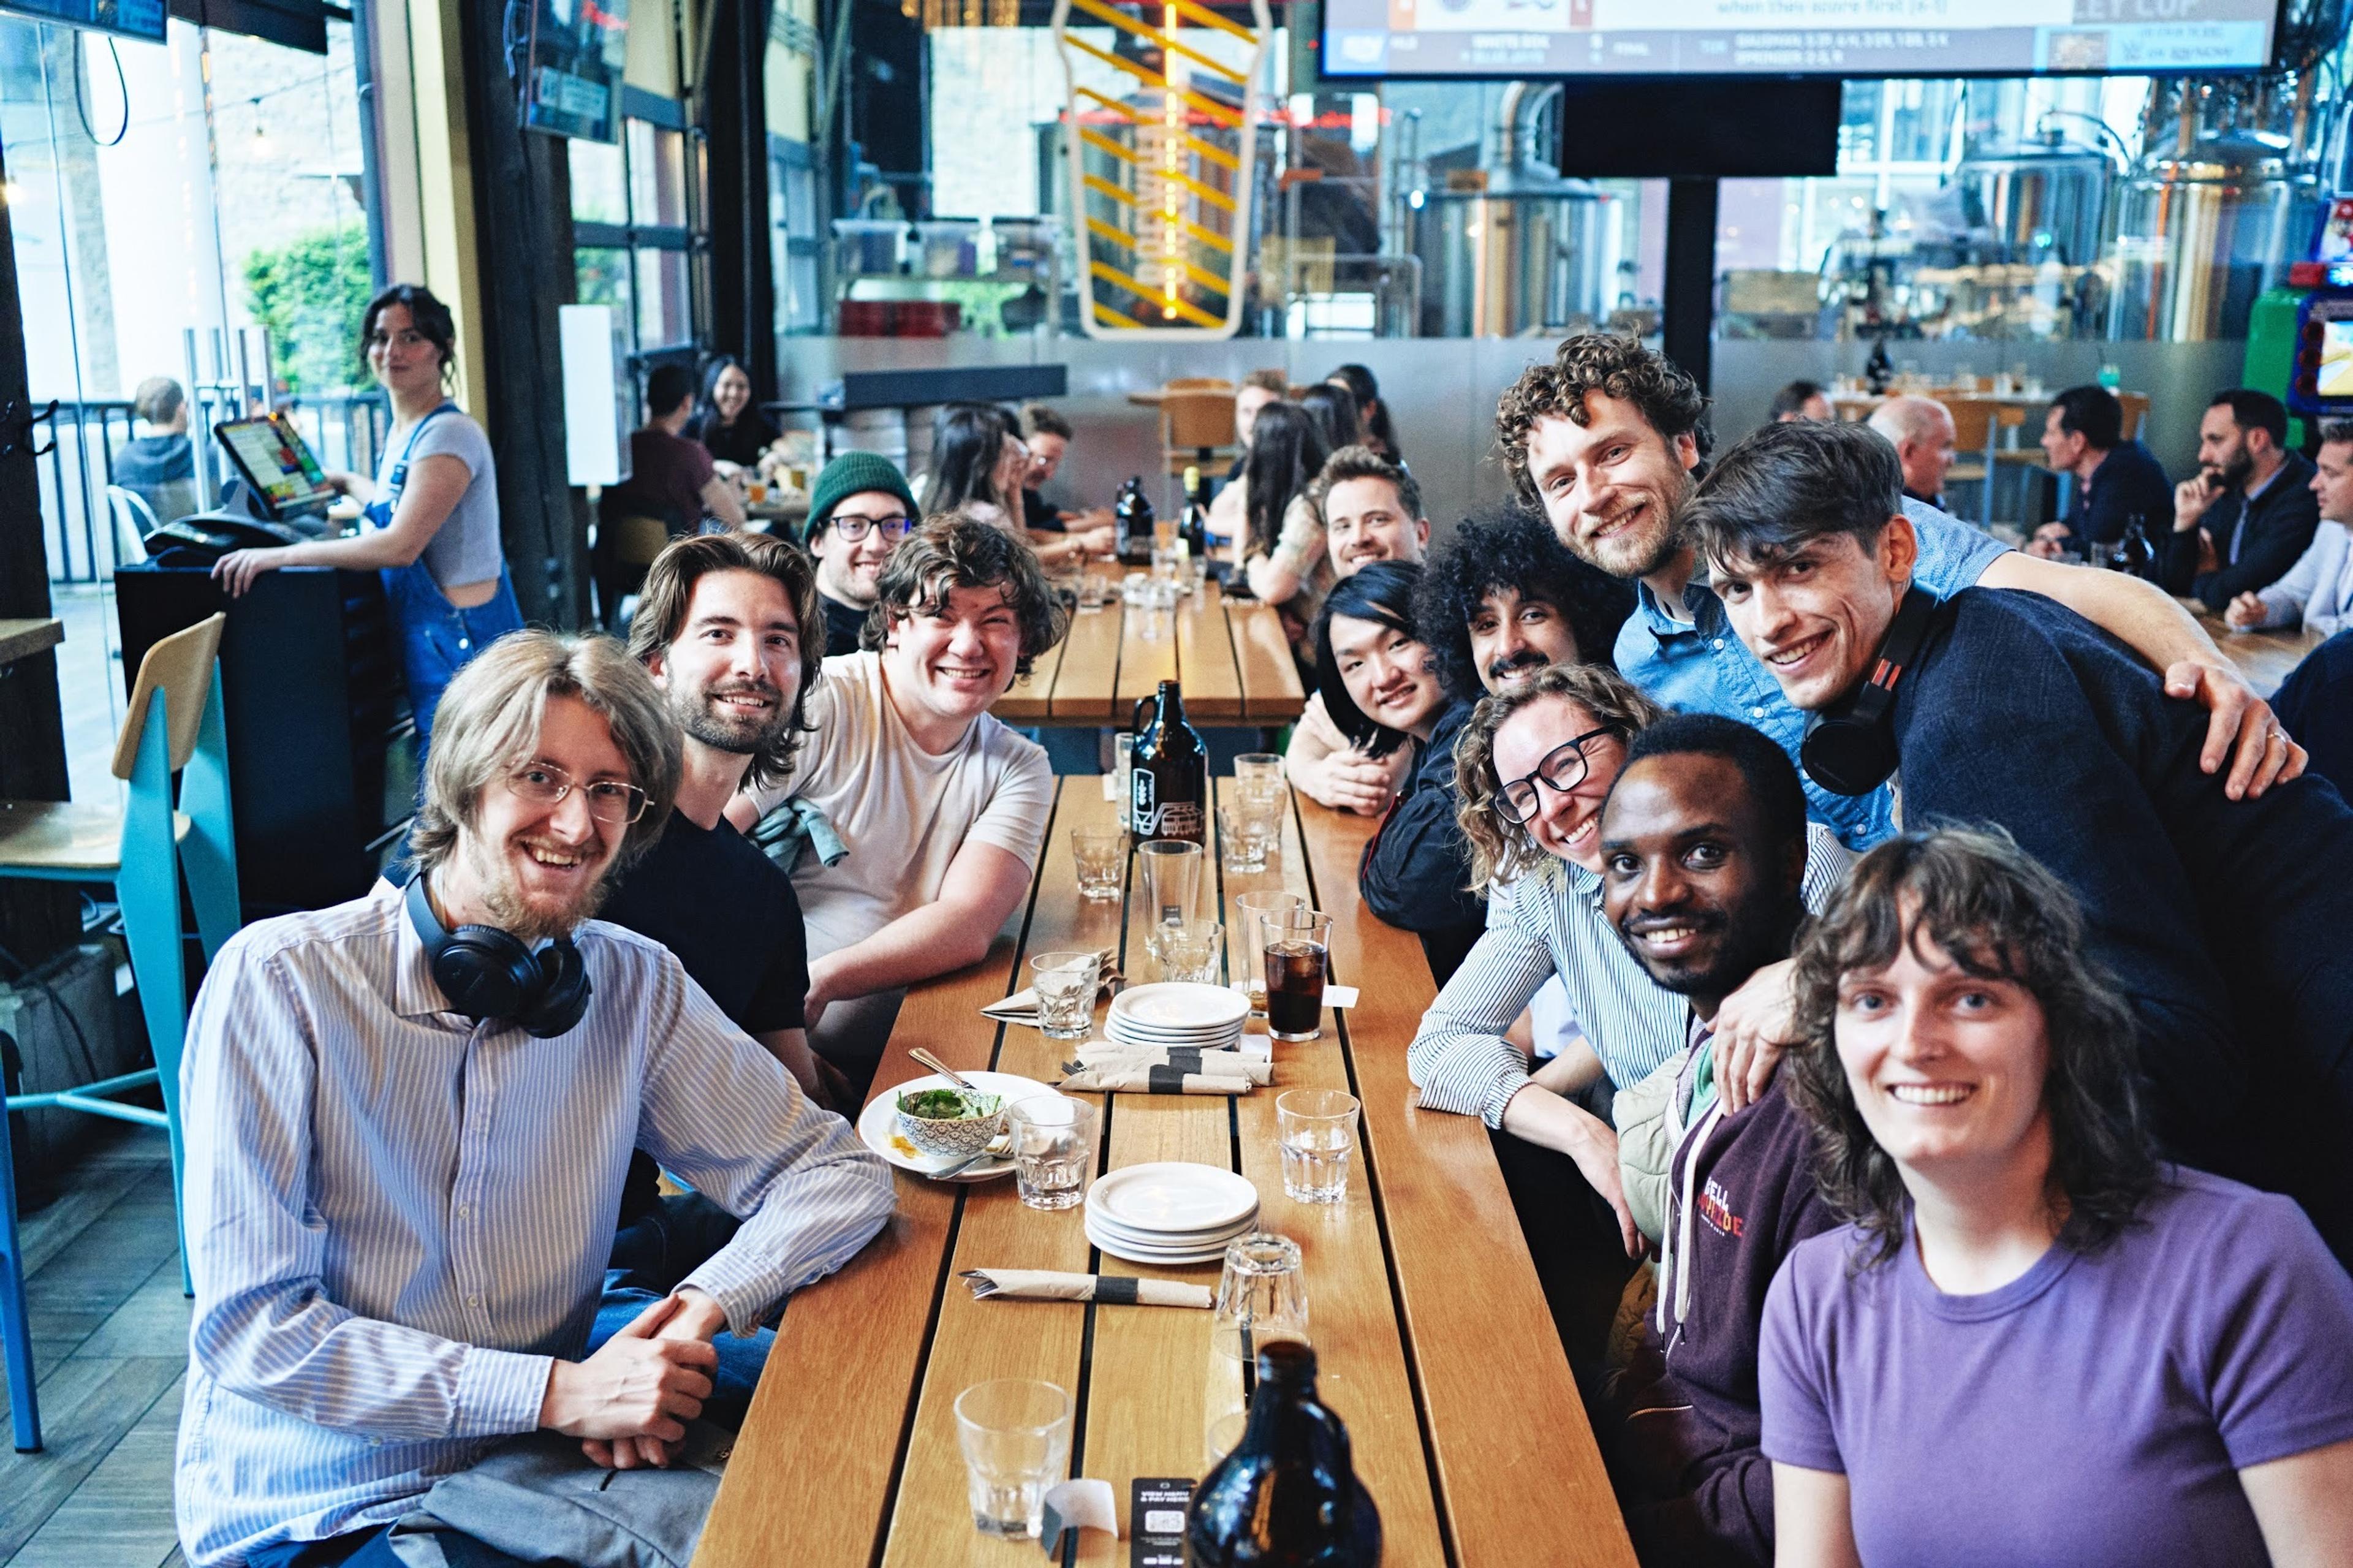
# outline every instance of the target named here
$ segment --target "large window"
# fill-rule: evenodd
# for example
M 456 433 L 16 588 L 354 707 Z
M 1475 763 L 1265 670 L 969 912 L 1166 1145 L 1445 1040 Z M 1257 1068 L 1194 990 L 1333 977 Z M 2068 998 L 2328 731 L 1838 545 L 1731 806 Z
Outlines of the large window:
M 120 672 L 109 664 L 113 568 L 142 554 L 136 539 L 150 513 L 164 521 L 211 501 L 220 476 L 207 432 L 216 420 L 269 406 L 288 409 L 330 468 L 370 468 L 383 408 L 357 348 L 357 324 L 373 279 L 363 197 L 363 142 L 349 23 L 330 20 L 323 56 L 174 19 L 160 47 L 0 15 L 0 122 L 32 399 L 58 403 L 55 448 L 39 461 L 43 528 L 55 603 L 69 626 L 61 657 L 75 798 L 109 798 L 106 751 L 123 700 Z M 143 384 L 168 380 L 185 409 L 185 434 L 135 417 L 132 402 Z M 186 477 L 145 483 L 132 443 Z
M 638 364 L 692 353 L 707 322 L 707 174 L 702 139 L 688 126 L 682 104 L 627 88 L 623 139 L 617 146 L 574 139 L 567 143 L 571 177 L 577 300 L 614 306 L 623 342 Z

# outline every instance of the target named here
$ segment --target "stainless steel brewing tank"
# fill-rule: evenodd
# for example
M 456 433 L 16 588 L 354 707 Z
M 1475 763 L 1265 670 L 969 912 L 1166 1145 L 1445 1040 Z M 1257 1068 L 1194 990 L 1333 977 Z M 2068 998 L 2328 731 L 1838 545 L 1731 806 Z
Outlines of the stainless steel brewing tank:
M 2207 341 L 2244 337 L 2255 297 L 2283 278 L 2287 262 L 2300 258 L 2318 218 L 2318 197 L 2310 177 L 2288 172 L 2285 138 L 2267 133 L 2235 132 L 2200 137 L 2186 153 L 2157 153 L 2124 179 L 2118 190 L 2110 336 L 2118 340 Z
M 2055 131 L 2023 144 L 1989 148 L 1961 161 L 1949 180 L 1960 196 L 1963 217 L 1972 235 L 1990 241 L 2000 261 L 2038 263 L 2049 258 L 2069 267 L 2087 267 L 2098 262 L 2105 248 L 2114 164 L 2104 153 L 2070 142 Z
M 1503 192 L 1430 190 L 1411 212 L 1412 247 L 1423 268 L 1421 336 L 1515 336 L 1602 321 L 1616 302 L 1612 285 L 1615 263 L 1608 221 L 1610 204 L 1584 182 L 1562 181 L 1543 189 Z

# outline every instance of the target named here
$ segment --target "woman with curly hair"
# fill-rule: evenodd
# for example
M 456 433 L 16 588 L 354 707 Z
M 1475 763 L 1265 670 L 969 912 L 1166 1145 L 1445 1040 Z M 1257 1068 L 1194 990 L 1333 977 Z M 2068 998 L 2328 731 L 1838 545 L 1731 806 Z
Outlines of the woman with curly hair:
M 1788 1091 L 1813 1125 L 1825 1194 L 1854 1223 L 1799 1245 L 1768 1295 L 1760 1384 L 1781 1564 L 1915 1563 L 2083 1566 L 2353 1562 L 2353 1286 L 2292 1201 L 2158 1160 L 2149 1136 L 2125 1003 L 2082 955 L 2083 921 L 2068 889 L 2003 836 L 1949 829 L 1892 839 L 1868 855 L 1798 951 L 1795 994 L 1804 1047 L 1787 1064 Z

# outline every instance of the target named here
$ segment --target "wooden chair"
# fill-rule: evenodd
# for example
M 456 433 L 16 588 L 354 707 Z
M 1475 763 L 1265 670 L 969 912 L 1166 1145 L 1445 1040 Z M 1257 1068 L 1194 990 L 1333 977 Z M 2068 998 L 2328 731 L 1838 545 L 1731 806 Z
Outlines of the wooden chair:
M 1232 383 L 1221 377 L 1174 377 L 1163 383 L 1164 393 L 1168 391 L 1212 389 L 1219 391 L 1230 397 L 1236 390 Z
M 237 929 L 239 908 L 217 652 L 227 616 L 218 614 L 154 644 L 141 664 L 112 763 L 112 773 L 130 786 L 123 806 L 0 799 L 0 877 L 110 886 L 119 907 L 155 1066 L 71 1089 L 9 1096 L 5 1110 L 69 1110 L 166 1131 L 176 1211 L 180 1205 L 183 1147 L 179 1113 L 179 1075 L 188 1008 L 179 914 L 183 871 L 207 961 Z M 4 1118 L 0 1121 L 0 1307 L 16 1448 L 30 1452 L 41 1447 L 10 1153 Z M 161 1090 L 162 1111 L 112 1098 L 151 1085 Z M 178 811 L 172 801 L 173 774 L 182 775 Z M 183 1284 L 187 1285 L 185 1234 L 182 1229 Z
M 1980 455 L 1977 461 L 1957 462 L 1947 477 L 1948 482 L 1978 482 L 1980 488 L 1979 525 L 1989 527 L 1993 520 L 1993 495 L 2003 454 L 1998 445 L 2000 431 L 2023 426 L 2026 417 L 2025 407 L 1995 399 L 1947 396 L 1940 399 L 1954 420 L 1957 451 Z
M 618 615 L 622 600 L 641 589 L 650 564 L 672 539 L 669 525 L 661 519 L 633 515 L 600 521 L 597 548 L 592 564 L 598 597 L 598 613 L 614 636 L 623 635 L 627 625 Z
M 2137 439 L 2138 432 L 2150 406 L 2150 398 L 2147 394 L 2120 392 L 2116 394 L 2122 408 L 2121 432 L 2123 438 L 2128 440 Z
M 1191 465 L 1208 469 L 1220 455 L 1228 455 L 1236 439 L 1231 390 L 1210 387 L 1184 388 L 1172 384 L 1161 399 L 1160 409 L 1166 471 L 1174 474 Z

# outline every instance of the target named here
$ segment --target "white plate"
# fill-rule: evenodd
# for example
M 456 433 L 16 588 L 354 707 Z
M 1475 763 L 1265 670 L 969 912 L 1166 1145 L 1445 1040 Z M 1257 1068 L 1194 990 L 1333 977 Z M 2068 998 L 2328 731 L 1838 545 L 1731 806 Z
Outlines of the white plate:
M 1229 1170 L 1194 1163 L 1154 1162 L 1123 1168 L 1098 1178 L 1087 1192 L 1086 1205 L 1091 1214 L 1099 1213 L 1130 1233 L 1189 1237 L 1229 1229 L 1256 1211 L 1260 1196 L 1251 1183 Z
M 1162 1266 L 1215 1262 L 1222 1260 L 1227 1243 L 1223 1241 L 1202 1250 L 1175 1251 L 1144 1247 L 1099 1232 L 1091 1225 L 1085 1229 L 1090 1241 L 1106 1255 L 1147 1266 Z
M 1205 984 L 1165 982 L 1129 987 L 1113 1000 L 1111 1013 L 1147 1027 L 1185 1030 L 1237 1026 L 1249 1016 L 1248 998 L 1227 988 Z
M 1192 1252 L 1220 1247 L 1250 1232 L 1259 1220 L 1255 1212 L 1239 1226 L 1198 1235 L 1171 1236 L 1137 1232 L 1105 1220 L 1099 1213 L 1089 1211 L 1084 1219 L 1090 1234 L 1140 1249 L 1159 1252 Z
M 955 1165 L 963 1156 L 927 1154 L 917 1149 L 897 1127 L 896 1104 L 899 1094 L 954 1087 L 944 1076 L 931 1075 L 904 1082 L 874 1097 L 856 1121 L 860 1140 L 893 1166 L 929 1177 Z M 1019 1100 L 1056 1094 L 1051 1087 L 1023 1077 L 988 1071 L 969 1071 L 961 1075 L 980 1092 L 1002 1096 L 1008 1108 Z M 986 1159 L 953 1180 L 976 1183 L 1009 1173 L 1014 1166 L 1009 1157 Z
M 1207 1049 L 1227 1046 L 1240 1039 L 1240 1032 L 1230 1027 L 1212 1032 L 1184 1034 L 1155 1031 L 1129 1026 L 1124 1020 L 1113 1019 L 1105 1026 L 1105 1037 L 1116 1042 L 1155 1047 L 1189 1047 Z

